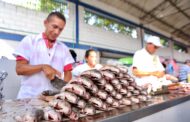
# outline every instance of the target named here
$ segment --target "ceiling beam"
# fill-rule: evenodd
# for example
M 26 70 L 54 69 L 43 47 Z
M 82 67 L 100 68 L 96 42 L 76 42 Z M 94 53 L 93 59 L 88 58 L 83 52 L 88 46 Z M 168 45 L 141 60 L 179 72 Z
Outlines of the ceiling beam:
M 165 18 L 171 16 L 172 16 L 181 12 L 178 11 L 177 12 L 171 13 L 167 15 L 160 17 L 158 18 L 161 19 Z M 144 24 L 149 24 L 155 21 L 154 19 L 151 20 L 143 23 Z M 189 9 L 190 9 L 190 7 L 186 8 L 182 10 L 185 11 Z
M 171 16 L 172 16 L 181 12 L 178 11 L 177 12 L 171 13 L 167 15 L 160 17 L 158 18 L 161 19 L 165 18 Z M 152 20 L 148 21 L 145 23 L 143 24 L 149 24 L 155 21 L 153 18 Z M 189 7 L 188 9 L 190 9 Z M 186 8 L 186 10 L 187 10 L 187 9 Z
M 137 9 L 142 12 L 146 14 L 148 14 L 153 18 L 163 24 L 169 27 L 169 28 L 173 28 L 171 29 L 176 30 L 183 34 L 185 36 L 189 38 L 190 38 L 190 35 L 177 28 L 176 28 L 172 25 L 168 23 L 167 22 L 162 20 L 163 19 L 160 19 L 151 13 L 150 13 L 142 8 L 136 4 L 132 2 L 129 0 L 120 0 L 122 1 Z M 188 41 L 190 41 L 189 39 Z
M 165 0 L 167 1 L 180 12 L 188 19 L 190 20 L 190 16 L 186 13 L 179 7 L 171 0 Z
M 186 13 L 172 1 L 170 0 L 165 0 L 167 1 L 181 13 L 188 19 L 190 20 L 190 16 Z M 177 32 L 179 32 L 179 30 L 181 30 L 190 24 L 190 23 L 184 25 L 183 26 L 178 29 L 177 29 L 170 33 L 172 33 L 173 34 Z
M 164 16 L 160 17 L 159 18 L 159 19 L 163 19 L 163 18 L 167 17 L 180 13 L 179 11 L 175 12 L 174 12 Z M 187 10 L 190 9 L 190 7 L 186 8 L 181 10 L 185 11 Z
M 165 5 L 166 2 L 168 2 L 164 0 L 155 7 L 141 17 L 139 18 L 143 20 L 150 14 L 151 14 L 163 5 Z
M 167 17 L 172 16 L 181 12 L 178 11 L 176 12 L 174 12 L 164 16 L 158 18 L 161 19 L 166 18 Z M 142 23 L 145 24 L 149 24 L 155 21 L 153 20 L 155 19 Z M 190 7 L 186 8 L 182 10 L 185 11 L 189 9 L 190 9 Z M 180 27 L 180 29 L 181 29 L 181 28 Z M 183 28 L 182 27 L 182 29 L 183 29 Z M 175 31 L 175 30 L 174 29 L 174 31 Z
M 146 14 L 150 14 L 148 15 L 150 16 L 156 20 L 169 27 L 175 30 L 176 28 L 172 25 L 162 20 L 161 20 L 151 13 L 150 13 L 139 6 L 133 3 L 129 0 L 121 0 L 132 6 L 140 11 L 141 11 Z
M 190 23 L 186 23 L 188 24 L 185 24 L 179 28 L 181 30 L 189 26 L 190 24 Z M 179 31 L 175 30 L 172 32 L 171 33 L 173 34 Z

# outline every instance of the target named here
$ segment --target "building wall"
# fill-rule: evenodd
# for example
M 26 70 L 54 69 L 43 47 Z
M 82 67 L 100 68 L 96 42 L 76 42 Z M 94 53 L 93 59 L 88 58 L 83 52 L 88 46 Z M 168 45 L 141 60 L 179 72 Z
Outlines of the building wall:
M 115 33 L 110 31 L 106 31 L 103 29 L 86 24 L 83 20 L 84 8 L 79 6 L 79 44 L 82 44 L 91 46 L 100 47 L 105 49 L 109 49 L 119 51 L 130 53 L 134 53 L 137 50 L 142 48 L 141 43 L 142 43 L 140 38 L 134 39 L 129 36 L 124 35 Z M 0 2 L 0 31 L 5 32 L 14 33 L 23 35 L 36 34 L 44 31 L 43 23 L 44 19 L 47 17 L 47 13 L 31 10 L 2 2 L 1 0 Z M 69 18 L 67 19 L 67 23 L 65 29 L 62 33 L 59 39 L 61 41 L 75 43 L 75 25 L 76 21 L 75 16 L 75 4 L 73 3 L 69 3 Z M 87 3 L 92 4 L 96 7 L 98 7 L 111 13 L 126 19 L 128 19 L 137 23 L 139 23 L 139 21 L 135 18 L 117 9 L 96 1 L 96 5 L 94 3 L 95 1 L 89 2 L 89 0 L 81 0 Z M 165 57 L 173 57 L 180 61 L 184 61 L 185 59 L 190 58 L 189 54 L 180 53 L 176 51 L 173 51 L 172 47 L 171 46 L 167 48 L 160 49 L 157 53 L 158 54 Z M 10 45 L 15 49 L 19 42 L 14 42 L 10 40 L 6 42 L 6 43 Z M 79 59 L 83 58 L 84 57 L 79 54 Z
M 86 44 L 99 47 L 106 48 L 110 49 L 123 51 L 128 52 L 132 52 L 132 53 L 141 48 L 141 41 L 138 39 L 133 39 L 132 37 L 121 34 L 117 34 L 113 32 L 104 30 L 104 29 L 97 27 L 92 26 L 85 23 L 83 19 L 84 14 L 83 13 L 84 10 L 81 6 L 80 8 L 80 25 L 79 29 L 80 41 L 78 41 L 82 44 Z
M 140 24 L 140 21 L 132 16 L 128 14 L 123 12 L 116 8 L 114 8 L 111 6 L 105 4 L 98 1 L 84 0 L 80 0 L 88 4 L 97 7 L 95 8 L 99 8 L 102 10 L 106 11 L 123 18 L 129 20 L 138 24 Z M 111 46 L 112 49 L 114 44 L 115 47 L 115 44 L 116 44 L 117 47 L 116 48 L 120 50 L 123 50 L 133 52 L 133 50 L 137 50 L 141 44 L 141 42 L 139 38 L 137 39 L 131 39 L 130 37 L 126 37 L 126 35 L 123 39 L 121 35 L 119 35 L 119 38 L 120 40 L 117 45 L 116 42 L 109 42 Z M 157 54 L 164 57 L 169 58 L 175 58 L 179 61 L 183 61 L 190 58 L 190 51 L 188 51 L 189 53 L 187 54 L 178 52 L 174 50 L 173 51 L 172 44 L 174 42 L 170 42 L 170 43 L 169 47 L 166 47 L 158 50 Z M 118 37 L 114 35 L 116 34 L 111 33 L 107 35 L 107 33 L 101 34 L 96 34 L 97 33 L 101 32 L 104 30 L 97 29 L 95 28 L 93 32 L 91 29 L 89 29 L 91 33 L 92 31 L 95 38 L 96 37 L 100 35 L 100 37 L 105 34 L 107 36 L 102 38 L 104 39 L 107 38 L 110 40 L 112 40 L 112 37 L 114 37 L 114 39 L 118 41 L 117 38 Z M 170 37 L 171 35 L 170 33 L 166 32 L 155 27 L 154 26 L 146 25 L 146 27 L 155 31 L 162 34 L 167 36 Z M 184 40 L 176 39 L 179 41 L 185 44 Z M 89 28 L 85 26 L 84 30 Z M 124 50 L 123 48 L 124 44 L 126 46 Z M 122 39 L 125 41 L 123 45 L 122 40 Z M 106 43 L 106 40 L 103 41 Z M 187 49 L 190 50 L 190 48 Z M 139 33 L 138 35 L 140 35 Z M 87 36 L 86 38 L 88 38 Z M 110 48 L 109 46 L 108 48 Z M 95 34 L 94 33 L 95 31 Z M 134 41 L 135 40 L 137 41 Z
M 44 31 L 43 21 L 44 21 L 48 14 L 48 13 L 41 12 L 33 10 L 28 9 L 10 4 L 0 1 L 0 31 L 9 32 L 18 34 L 22 34 L 26 35 L 31 34 L 36 34 L 40 33 Z M 75 9 L 74 4 L 70 3 L 69 6 L 69 18 L 67 18 L 67 22 L 66 26 L 64 30 L 60 36 L 60 40 L 62 40 L 70 42 L 74 42 L 75 38 Z

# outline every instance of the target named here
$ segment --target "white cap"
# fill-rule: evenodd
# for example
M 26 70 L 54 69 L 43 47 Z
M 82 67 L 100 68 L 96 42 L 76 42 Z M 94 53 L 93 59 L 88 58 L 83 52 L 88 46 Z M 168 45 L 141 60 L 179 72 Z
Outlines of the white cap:
M 160 38 L 156 36 L 150 36 L 147 40 L 146 42 L 149 43 L 151 43 L 158 47 L 162 47 L 162 44 L 160 42 Z

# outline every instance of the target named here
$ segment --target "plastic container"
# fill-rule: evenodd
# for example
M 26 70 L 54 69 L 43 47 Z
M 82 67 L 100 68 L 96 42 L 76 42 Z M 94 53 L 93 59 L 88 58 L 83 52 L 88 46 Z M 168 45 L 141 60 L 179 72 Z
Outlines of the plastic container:
M 187 77 L 188 83 L 190 83 L 190 74 L 189 72 Z

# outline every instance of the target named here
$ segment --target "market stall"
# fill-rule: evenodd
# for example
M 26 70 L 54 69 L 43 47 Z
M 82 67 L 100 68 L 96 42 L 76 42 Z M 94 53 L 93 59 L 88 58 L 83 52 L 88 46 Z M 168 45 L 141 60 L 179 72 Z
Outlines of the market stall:
M 101 121 L 108 122 L 106 121 L 118 122 L 125 121 L 125 122 L 129 121 L 133 121 L 150 115 L 166 109 L 170 107 L 174 107 L 190 100 L 190 96 L 188 95 L 177 95 L 170 94 L 166 95 L 153 96 L 149 102 L 145 102 L 138 104 L 133 105 L 115 109 L 108 111 L 104 112 L 100 112 L 94 115 L 90 116 L 81 117 L 78 121 L 88 122 L 91 121 L 91 122 L 96 121 Z M 42 108 L 46 106 L 47 104 L 48 103 L 38 99 L 26 99 L 24 100 L 8 100 L 4 101 L 1 112 L 0 113 L 0 117 L 2 122 L 10 122 L 14 121 L 14 117 L 18 115 L 20 115 L 29 111 L 33 109 L 34 108 Z M 64 120 L 68 122 L 68 119 Z
M 177 105 L 187 101 L 190 99 L 189 90 L 190 92 L 190 84 L 186 83 L 173 83 L 162 87 L 156 91 L 147 92 L 147 88 L 137 85 L 133 77 L 129 75 L 127 67 L 121 66 L 112 66 L 108 65 L 103 67 L 99 70 L 88 70 L 82 73 L 79 77 L 72 80 L 67 84 L 57 91 L 44 91 L 38 98 L 18 100 L 9 100 L 1 101 L 1 106 L 0 117 L 3 122 L 8 122 L 12 121 L 23 122 L 50 121 L 68 121 L 72 120 L 85 121 L 132 121 L 140 119 L 149 116 L 158 112 Z M 61 85 L 65 84 L 59 84 L 59 88 L 55 83 L 60 82 L 58 78 L 58 80 L 51 85 L 59 89 Z M 150 94 L 154 96 L 150 96 Z

